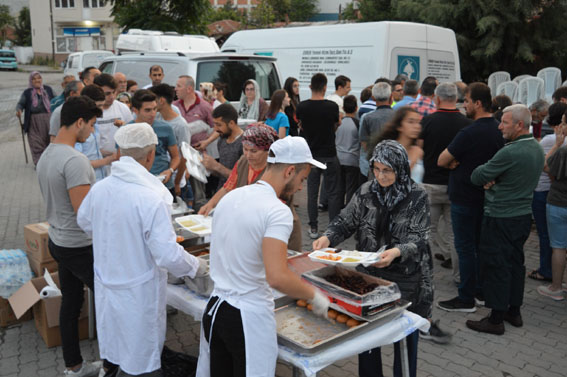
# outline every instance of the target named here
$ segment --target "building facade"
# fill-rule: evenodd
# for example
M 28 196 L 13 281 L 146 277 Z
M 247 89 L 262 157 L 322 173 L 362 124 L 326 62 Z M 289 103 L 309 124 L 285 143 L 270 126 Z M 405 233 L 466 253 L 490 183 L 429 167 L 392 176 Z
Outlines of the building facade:
M 35 57 L 53 57 L 57 63 L 65 60 L 70 53 L 79 51 L 98 50 L 113 50 L 115 41 L 120 32 L 119 26 L 112 21 L 110 1 L 103 0 L 29 0 L 30 14 L 32 29 L 32 45 Z

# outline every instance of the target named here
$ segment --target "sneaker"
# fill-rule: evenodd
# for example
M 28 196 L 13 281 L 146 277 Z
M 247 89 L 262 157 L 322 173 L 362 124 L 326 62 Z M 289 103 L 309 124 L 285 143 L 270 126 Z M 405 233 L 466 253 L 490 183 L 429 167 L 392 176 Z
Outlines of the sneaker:
M 440 329 L 439 324 L 439 320 L 431 322 L 430 328 L 428 332 L 424 332 L 420 330 L 420 337 L 424 339 L 431 340 L 436 343 L 441 344 L 447 344 L 451 342 L 452 335 Z
M 93 377 L 98 376 L 100 371 L 102 367 L 102 361 L 91 362 L 87 362 L 83 361 L 81 368 L 77 371 L 74 371 L 67 369 L 63 372 L 65 376 L 86 377 Z
M 556 301 L 561 301 L 565 299 L 562 288 L 561 290 L 554 291 L 550 289 L 550 286 L 546 286 L 542 285 L 537 288 L 538 293 L 544 296 L 550 297 L 552 299 Z
M 311 228 L 309 232 L 309 236 L 311 239 L 315 239 L 319 238 L 319 234 L 317 228 Z
M 484 307 L 485 305 L 485 300 L 483 296 L 484 295 L 478 294 L 475 297 L 475 305 L 480 307 Z
M 458 296 L 450 300 L 444 301 L 437 301 L 437 307 L 446 311 L 453 312 L 466 312 L 471 313 L 476 311 L 475 303 L 464 303 Z
M 503 316 L 503 320 L 511 324 L 512 326 L 517 327 L 522 327 L 523 325 L 523 321 L 521 315 L 522 314 L 520 314 L 516 316 L 511 315 L 509 312 L 505 312 Z
M 452 267 L 452 262 L 451 258 L 449 258 L 445 260 L 441 263 L 442 268 L 443 267 L 444 268 L 451 269 Z
M 435 259 L 436 259 L 443 262 L 443 261 L 447 260 L 446 259 L 443 254 L 439 253 L 435 253 L 434 255 Z
M 328 206 L 323 204 L 319 204 L 318 206 L 318 210 L 322 212 L 324 212 L 328 210 Z
M 490 322 L 489 317 L 485 317 L 479 321 L 475 321 L 469 320 L 466 321 L 466 326 L 471 329 L 476 331 L 481 332 L 497 335 L 501 335 L 505 333 L 505 328 L 504 323 L 494 324 Z

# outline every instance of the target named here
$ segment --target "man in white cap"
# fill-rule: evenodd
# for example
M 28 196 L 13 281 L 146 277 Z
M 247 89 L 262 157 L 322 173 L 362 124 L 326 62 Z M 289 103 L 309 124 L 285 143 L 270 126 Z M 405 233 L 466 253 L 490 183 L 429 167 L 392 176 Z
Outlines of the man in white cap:
M 92 188 L 79 209 L 77 221 L 80 227 L 93 238 L 95 297 L 98 338 L 100 353 L 107 362 L 104 366 L 107 370 L 119 367 L 118 376 L 144 375 L 148 376 L 161 376 L 160 357 L 166 334 L 166 270 L 176 276 L 202 276 L 207 270 L 206 263 L 186 253 L 182 247 L 176 243 L 176 236 L 171 224 L 170 208 L 173 200 L 169 191 L 149 170 L 152 166 L 158 141 L 155 133 L 148 123 L 135 123 L 124 126 L 117 130 L 114 137 L 119 148 L 120 160 L 112 163 L 111 175 Z
M 282 202 L 299 190 L 310 171 L 311 165 L 325 170 L 325 165 L 313 159 L 307 143 L 303 138 L 289 136 L 273 143 L 269 150 L 267 168 L 261 179 L 256 183 L 232 190 L 221 199 L 215 210 L 212 227 L 210 268 L 215 287 L 204 313 L 202 322 L 200 352 L 196 376 L 219 376 L 223 375 L 254 376 L 274 376 L 278 350 L 272 288 L 284 294 L 309 301 L 315 314 L 326 317 L 329 304 L 327 297 L 303 281 L 287 268 L 287 244 L 292 228 L 293 217 L 290 209 Z

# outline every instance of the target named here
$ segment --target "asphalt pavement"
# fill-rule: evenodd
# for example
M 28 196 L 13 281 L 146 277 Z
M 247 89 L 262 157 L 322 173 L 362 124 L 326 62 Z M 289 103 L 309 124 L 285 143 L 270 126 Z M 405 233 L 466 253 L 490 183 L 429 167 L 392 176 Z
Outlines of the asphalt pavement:
M 505 334 L 500 336 L 477 333 L 465 327 L 466 319 L 480 319 L 489 313 L 487 308 L 479 308 L 476 313 L 448 313 L 434 307 L 433 313 L 434 319 L 439 319 L 441 327 L 453 335 L 452 342 L 446 345 L 439 345 L 426 340 L 419 340 L 418 376 L 442 377 L 446 376 L 533 377 L 558 377 L 567 375 L 567 301 L 557 302 L 539 295 L 536 290 L 539 283 L 526 278 L 523 311 L 524 327 L 516 328 L 507 325 Z M 0 146 L 0 249 L 24 248 L 23 228 L 26 224 L 45 221 L 45 206 L 41 197 L 36 173 L 32 163 L 25 164 L 22 144 L 17 128 L 2 123 L 9 119 L 13 120 L 15 105 L 21 92 L 27 85 L 27 74 L 0 72 Z M 47 348 L 37 332 L 33 320 L 0 330 L 0 376 L 22 377 L 39 376 L 62 376 L 64 367 L 61 347 Z M 193 355 L 198 356 L 199 324 L 186 314 L 179 312 L 168 316 L 166 343 L 171 349 Z M 442 268 L 439 262 L 435 261 L 434 273 L 435 291 L 435 300 L 452 298 L 456 293 L 456 287 L 451 278 L 450 270 Z M 357 357 L 338 361 L 320 372 L 319 376 L 357 376 Z M 526 266 L 528 271 L 537 267 L 539 255 L 537 236 L 534 228 L 525 246 Z M 307 224 L 306 193 L 305 189 L 296 194 L 298 213 L 304 225 L 304 250 L 311 250 Z M 82 356 L 87 360 L 98 360 L 98 347 L 96 339 L 81 341 Z M 382 349 L 385 376 L 392 376 L 393 346 L 387 346 Z M 291 376 L 291 367 L 283 363 L 278 363 L 277 376 Z M 47 79 L 53 86 L 59 85 L 62 75 L 58 73 L 46 73 Z M 324 229 L 327 223 L 327 212 L 319 214 L 320 230 Z M 354 240 L 350 239 L 343 244 L 343 248 L 354 248 Z M 20 75 L 20 81 L 8 75 Z M 4 85 L 12 82 L 10 88 Z

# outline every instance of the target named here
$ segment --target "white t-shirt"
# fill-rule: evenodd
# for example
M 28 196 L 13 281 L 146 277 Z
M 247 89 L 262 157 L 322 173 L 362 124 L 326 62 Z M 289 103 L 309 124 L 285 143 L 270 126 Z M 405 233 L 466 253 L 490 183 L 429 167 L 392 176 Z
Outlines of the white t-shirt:
M 549 175 L 544 170 L 541 175 L 537 186 L 534 191 L 538 192 L 545 191 L 549 191 L 550 189 L 551 181 Z M 545 136 L 541 139 L 540 144 L 543 150 L 545 155 L 552 149 L 556 141 L 556 134 L 550 134 Z M 567 139 L 563 146 L 567 145 Z
M 102 150 L 114 152 L 116 143 L 115 144 L 114 135 L 118 128 L 114 125 L 114 121 L 118 119 L 122 120 L 125 124 L 132 121 L 133 117 L 131 112 L 127 105 L 119 101 L 115 100 L 113 104 L 108 109 L 104 110 L 102 118 L 97 118 L 97 125 L 98 123 L 101 137 L 100 149 Z
M 219 290 L 235 300 L 226 300 L 232 305 L 238 307 L 238 301 L 243 301 L 249 304 L 267 306 L 273 309 L 274 304 L 272 291 L 267 283 L 262 251 L 262 242 L 264 238 L 272 238 L 280 240 L 287 244 L 292 229 L 293 217 L 290 209 L 277 196 L 272 186 L 261 180 L 254 184 L 248 185 L 233 190 L 223 197 L 216 208 L 213 218 L 211 242 L 210 273 L 216 290 Z

